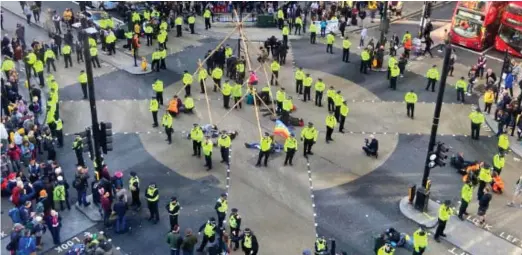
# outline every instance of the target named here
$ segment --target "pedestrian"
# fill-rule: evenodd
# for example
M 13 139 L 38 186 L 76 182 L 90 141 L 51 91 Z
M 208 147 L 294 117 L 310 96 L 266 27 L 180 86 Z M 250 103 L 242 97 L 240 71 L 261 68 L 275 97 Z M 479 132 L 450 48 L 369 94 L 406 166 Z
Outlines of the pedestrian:
M 287 46 L 288 44 L 288 36 L 290 32 L 290 30 L 288 26 L 288 25 L 285 24 L 282 29 L 282 35 L 283 41 L 283 45 Z
M 230 235 L 232 242 L 234 246 L 233 250 L 235 251 L 240 248 L 239 247 L 239 233 L 241 230 L 241 223 L 242 219 L 240 215 L 238 213 L 238 209 L 236 208 L 232 208 L 231 213 L 229 217 Z
M 476 108 L 475 111 L 471 112 L 468 117 L 471 121 L 471 138 L 475 140 L 479 140 L 481 126 L 485 119 L 484 115 L 480 112 L 480 108 Z
M 476 225 L 483 226 L 485 223 L 486 213 L 489 207 L 489 205 L 492 199 L 491 188 L 489 187 L 485 187 L 483 192 L 484 194 L 479 200 L 479 206 L 477 214 L 479 216 L 479 220 Z
M 274 79 L 275 81 L 275 86 L 278 86 L 279 84 L 278 78 L 279 76 L 280 65 L 278 61 L 276 60 L 275 60 L 271 63 L 271 67 L 272 75 L 270 80 L 270 84 L 273 85 L 274 85 Z
M 232 92 L 232 88 L 229 82 L 229 80 L 225 80 L 225 81 L 221 89 L 221 90 L 223 97 L 223 104 L 224 108 L 228 110 L 230 108 L 229 103 L 230 103 L 230 99 Z
M 334 112 L 330 111 L 326 118 L 325 123 L 326 121 L 326 143 L 329 143 L 330 141 L 334 141 L 332 138 L 333 131 L 336 125 L 337 125 L 337 121 L 334 115 Z
M 180 206 L 177 200 L 177 197 L 171 197 L 171 199 L 170 203 L 166 205 L 166 209 L 169 215 L 170 229 L 172 232 L 177 227 L 179 232 L 178 215 L 179 217 Z
M 368 48 L 364 48 L 362 52 L 361 53 L 360 73 L 362 73 L 367 74 L 367 70 L 370 64 L 370 53 Z
M 255 166 L 260 168 L 261 164 L 261 161 L 264 157 L 264 166 L 267 167 L 267 164 L 270 153 L 272 148 L 272 144 L 273 142 L 272 138 L 268 132 L 265 132 L 265 133 L 261 140 L 259 144 L 260 148 L 260 149 L 257 162 Z
M 75 50 L 77 57 L 77 63 L 80 64 L 80 60 L 82 62 L 84 62 L 83 53 L 83 43 L 81 43 L 78 41 L 76 41 L 75 46 Z
M 83 205 L 84 207 L 88 207 L 90 204 L 90 202 L 87 202 L 87 197 L 86 199 L 87 194 L 88 182 L 89 177 L 88 173 L 88 169 L 83 167 L 84 166 L 78 166 L 76 175 L 73 183 L 73 187 L 76 189 L 78 196 L 78 204 L 79 206 Z
M 307 157 L 307 155 L 313 155 L 313 152 L 311 151 L 312 147 L 316 142 L 318 137 L 318 132 L 316 128 L 314 126 L 312 122 L 309 122 L 307 127 L 303 128 L 301 132 L 301 141 L 304 141 L 304 146 L 303 153 L 304 157 Z
M 445 200 L 443 204 L 441 204 L 439 208 L 438 223 L 435 233 L 434 238 L 436 242 L 440 242 L 439 236 L 443 236 L 441 237 L 446 237 L 446 234 L 444 234 L 445 227 L 447 222 L 450 218 L 454 211 L 450 208 L 451 202 L 450 200 Z
M 165 132 L 167 136 L 167 139 L 164 141 L 168 141 L 168 145 L 172 143 L 172 134 L 174 131 L 172 127 L 173 125 L 173 118 L 170 113 L 166 110 L 162 118 L 162 126 L 165 128 Z
M 341 106 L 340 109 L 339 127 L 339 131 L 340 133 L 344 133 L 344 126 L 346 118 L 349 112 L 349 109 L 347 105 L 347 101 L 343 101 Z
M 303 81 L 304 92 L 303 95 L 303 100 L 304 102 L 312 100 L 311 99 L 310 97 L 311 93 L 311 87 L 313 82 L 313 78 L 311 77 L 309 73 L 307 73 L 306 76 Z
M 221 134 L 218 139 L 218 146 L 220 146 L 221 158 L 222 158 L 221 163 L 229 164 L 229 154 L 231 143 L 231 139 L 230 137 L 224 129 L 223 131 L 222 129 Z
M 428 81 L 426 88 L 427 92 L 431 86 L 431 91 L 434 92 L 435 92 L 435 86 L 440 77 L 438 70 L 436 69 L 437 65 L 433 65 L 432 68 L 429 69 L 426 74 Z
M 203 230 L 204 237 L 203 238 L 202 242 L 197 250 L 197 252 L 203 252 L 203 249 L 206 247 L 207 243 L 211 242 L 211 243 L 215 241 L 217 225 L 216 227 L 215 217 L 210 217 L 209 220 L 200 227 L 198 232 L 199 236 Z
M 515 186 L 512 199 L 507 205 L 513 207 L 517 206 L 514 204 L 519 200 L 519 207 L 522 208 L 522 200 L 520 200 L 520 199 L 522 196 L 522 174 L 517 180 L 515 183 Z
M 241 237 L 240 236 L 242 249 L 245 255 L 257 255 L 259 249 L 259 245 L 256 237 L 250 229 L 251 228 L 245 228 L 243 235 Z
M 147 203 L 149 211 L 149 216 L 148 221 L 153 221 L 154 224 L 157 224 L 159 220 L 159 213 L 158 209 L 159 197 L 159 191 L 155 183 L 151 183 L 148 187 L 145 193 L 145 196 L 147 200 Z
M 167 244 L 169 244 L 170 252 L 171 255 L 180 255 L 181 245 L 182 247 L 183 239 L 179 233 L 179 229 L 180 229 L 178 225 L 173 226 L 167 235 L 166 240 Z
M 483 79 L 484 75 L 484 72 L 486 67 L 487 59 L 484 52 L 479 57 L 477 63 L 477 76 L 481 78 L 479 79 Z
M 295 134 L 292 133 L 288 138 L 286 138 L 284 145 L 284 150 L 286 153 L 284 164 L 285 167 L 288 164 L 290 164 L 290 166 L 293 166 L 293 158 L 295 153 L 297 149 L 297 139 L 295 138 Z
M 428 243 L 428 235 L 426 231 L 424 226 L 421 226 L 420 228 L 413 233 L 413 255 L 423 255 L 427 247 Z
M 312 21 L 309 28 L 310 36 L 310 42 L 311 44 L 315 44 L 316 43 L 316 39 L 317 27 Z
M 461 203 L 458 214 L 459 219 L 463 221 L 464 220 L 463 215 L 468 215 L 467 208 L 469 204 L 471 201 L 473 194 L 473 186 L 471 178 L 468 178 L 463 186 L 461 190 Z
M 433 56 L 431 52 L 431 48 L 434 42 L 429 34 L 428 33 L 425 37 L 425 42 L 424 40 L 425 46 L 425 47 L 424 51 L 422 55 L 425 56 L 426 53 L 429 53 L 430 57 L 433 58 Z
M 207 171 L 211 170 L 212 168 L 212 157 L 213 143 L 210 138 L 211 137 L 207 135 L 205 141 L 203 141 L 201 146 L 205 159 L 205 165 L 203 166 L 207 167 Z
M 28 5 L 24 5 L 23 10 L 24 15 L 25 13 L 27 24 L 30 25 L 31 25 L 31 22 L 32 12 L 29 6 Z
M 211 28 L 211 19 L 210 21 L 212 14 L 209 8 L 206 8 L 203 14 L 204 19 L 205 23 L 205 30 L 207 30 Z
M 32 224 L 33 224 L 32 234 L 33 232 L 36 239 L 36 248 L 37 250 L 41 250 L 42 248 L 42 238 L 45 233 L 46 233 L 47 229 L 46 225 L 44 223 L 42 216 L 39 215 L 35 216 Z
M 333 32 L 330 32 L 327 36 L 327 45 L 326 52 L 332 54 L 333 54 L 333 45 L 335 41 L 335 38 Z
M 70 211 L 70 207 L 69 203 L 66 199 L 66 185 L 68 189 L 68 184 L 64 181 L 63 176 L 59 176 L 58 175 L 56 184 L 54 185 L 53 194 L 53 200 L 55 205 L 54 208 L 58 208 L 58 205 L 60 205 L 60 210 L 63 211 L 64 209 L 64 203 L 68 204 L 67 205 Z M 61 168 L 56 168 L 59 169 Z
M 118 201 L 113 205 L 113 211 L 115 212 L 116 216 L 116 227 L 115 232 L 119 234 L 123 233 L 127 231 L 127 219 L 126 217 L 127 207 L 128 209 L 126 200 L 125 195 L 120 195 L 116 197 L 118 197 Z
M 406 105 L 407 111 L 407 116 L 411 118 L 412 119 L 414 119 L 414 115 L 415 105 L 416 104 L 418 99 L 417 94 L 413 91 L 415 90 L 411 90 L 411 91 L 406 93 L 405 98 Z
M 103 188 L 99 190 L 103 190 L 102 193 L 103 193 L 101 197 L 101 207 L 102 211 L 103 219 L 104 226 L 108 228 L 111 226 L 110 219 L 112 212 L 111 199 L 108 197 L 110 197 L 110 193 Z
M 214 87 L 213 91 L 216 92 L 217 92 L 217 89 L 220 89 L 221 91 L 221 79 L 223 75 L 223 70 L 219 66 L 215 66 L 211 73 L 214 83 Z
M 351 43 L 347 35 L 345 38 L 343 34 L 343 36 L 344 38 L 342 43 L 343 47 L 343 54 L 342 61 L 348 63 L 350 62 L 349 59 Z
M 61 216 L 55 210 L 51 210 L 50 214 L 47 218 L 47 224 L 48 228 L 51 233 L 54 245 L 60 245 L 61 243 L 60 235 L 61 225 Z
M 191 228 L 187 228 L 186 230 L 185 228 L 185 233 L 181 246 L 181 250 L 183 253 L 183 255 L 193 255 L 194 249 L 198 241 L 198 240 L 197 236 L 193 235 L 192 229 Z
M 362 29 L 361 28 L 360 37 L 361 35 L 359 45 L 358 49 L 359 48 L 364 47 L 365 43 L 365 40 L 367 36 L 368 31 L 366 27 L 364 25 Z
M 490 114 L 492 104 L 494 103 L 494 93 L 492 89 L 487 89 L 487 90 L 484 94 L 484 101 L 485 105 L 484 112 Z
M 91 60 L 92 64 L 92 66 L 96 68 L 96 65 L 98 68 L 102 68 L 101 67 L 98 57 L 98 49 L 95 47 L 91 47 L 89 51 L 90 51 Z

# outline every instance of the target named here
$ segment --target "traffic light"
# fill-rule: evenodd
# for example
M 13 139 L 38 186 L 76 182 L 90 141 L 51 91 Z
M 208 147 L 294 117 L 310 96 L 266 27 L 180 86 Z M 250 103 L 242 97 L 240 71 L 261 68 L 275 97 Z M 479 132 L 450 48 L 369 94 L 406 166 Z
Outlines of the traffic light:
M 94 157 L 94 148 L 92 140 L 92 135 L 91 130 L 90 128 L 86 128 L 84 132 L 82 132 L 78 133 L 82 139 L 83 149 L 83 153 L 88 152 L 91 159 L 91 161 Z
M 108 122 L 101 122 L 100 125 L 100 137 L 101 141 L 100 142 L 103 154 L 107 154 L 108 151 L 112 151 L 113 150 L 112 141 L 112 123 Z
M 445 153 L 449 152 L 449 148 L 444 145 L 444 143 L 438 142 L 436 146 L 435 151 L 429 153 L 429 162 L 428 164 L 430 168 L 433 168 L 437 166 L 442 167 L 446 165 L 445 161 L 448 157 Z

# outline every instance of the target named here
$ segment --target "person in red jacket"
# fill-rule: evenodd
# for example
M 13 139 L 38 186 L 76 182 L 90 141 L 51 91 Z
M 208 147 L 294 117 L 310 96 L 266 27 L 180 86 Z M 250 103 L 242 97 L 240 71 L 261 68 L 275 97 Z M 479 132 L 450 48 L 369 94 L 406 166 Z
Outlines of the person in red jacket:
M 9 151 L 8 149 L 7 154 L 9 158 L 12 162 L 13 170 L 17 172 L 22 170 L 21 156 L 21 152 L 20 148 L 13 143 L 12 142 L 9 146 Z
M 21 181 L 17 181 L 17 185 L 13 188 L 10 199 L 11 201 L 15 206 L 15 207 L 19 207 L 20 205 L 20 197 L 23 191 L 24 187 L 23 182 Z

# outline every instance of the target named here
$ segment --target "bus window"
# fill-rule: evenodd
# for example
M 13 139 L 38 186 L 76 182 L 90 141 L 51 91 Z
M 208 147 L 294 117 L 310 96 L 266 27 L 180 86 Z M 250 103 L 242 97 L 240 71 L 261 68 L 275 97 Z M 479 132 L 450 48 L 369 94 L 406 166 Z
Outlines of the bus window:
M 477 23 L 472 22 L 468 19 L 464 17 L 456 17 L 455 22 L 454 28 L 453 30 L 459 35 L 464 37 L 471 38 L 480 36 L 482 25 Z
M 469 9 L 479 12 L 483 12 L 485 11 L 486 3 L 485 1 L 459 1 L 459 6 Z
M 500 31 L 499 30 L 499 35 L 503 41 L 505 41 L 508 45 L 512 47 L 516 50 L 522 50 L 522 31 L 518 30 L 515 29 L 515 28 L 504 25 L 502 25 Z
M 507 12 L 511 13 L 515 15 L 522 16 L 522 6 L 517 6 L 513 4 L 509 4 L 507 8 Z

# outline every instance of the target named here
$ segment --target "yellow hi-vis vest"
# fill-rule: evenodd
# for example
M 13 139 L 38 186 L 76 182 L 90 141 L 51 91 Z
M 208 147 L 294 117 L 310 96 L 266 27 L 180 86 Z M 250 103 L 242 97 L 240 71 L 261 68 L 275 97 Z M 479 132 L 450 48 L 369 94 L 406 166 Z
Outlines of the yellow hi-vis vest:
M 412 92 L 408 92 L 407 94 L 406 92 L 405 98 L 405 102 L 408 103 L 416 103 L 418 99 L 416 93 Z
M 158 189 L 154 187 L 148 187 L 147 191 L 147 195 L 150 196 L 146 199 L 150 202 L 155 202 L 159 200 L 159 194 L 155 195 L 157 196 L 152 197 L 156 191 Z
M 129 181 L 129 190 L 133 191 L 137 189 L 134 186 L 135 183 L 137 183 L 138 188 L 139 186 L 139 178 L 137 177 L 132 177 L 132 175 Z
M 248 248 L 248 249 L 252 248 L 252 239 L 251 235 L 245 235 L 244 237 L 243 246 L 244 248 Z
M 219 198 L 218 201 L 221 205 L 220 206 L 217 210 L 222 213 L 225 213 L 228 209 L 228 207 L 227 200 L 226 200 Z
M 188 73 L 185 73 L 183 76 L 183 80 L 182 78 L 184 85 L 191 85 L 193 81 L 192 75 Z
M 213 225 L 209 222 L 205 225 L 204 232 L 205 236 L 210 237 L 214 235 L 215 233 L 214 229 L 214 225 Z
M 428 235 L 425 231 L 424 234 L 425 235 L 420 235 L 421 232 L 424 232 L 420 229 L 416 230 L 413 235 L 413 239 L 414 247 L 415 251 L 419 252 L 420 248 L 424 248 L 427 247 L 428 243 Z
M 321 238 L 317 240 L 316 239 L 316 244 L 317 250 L 318 252 L 322 252 L 326 251 L 326 240 L 325 240 Z

